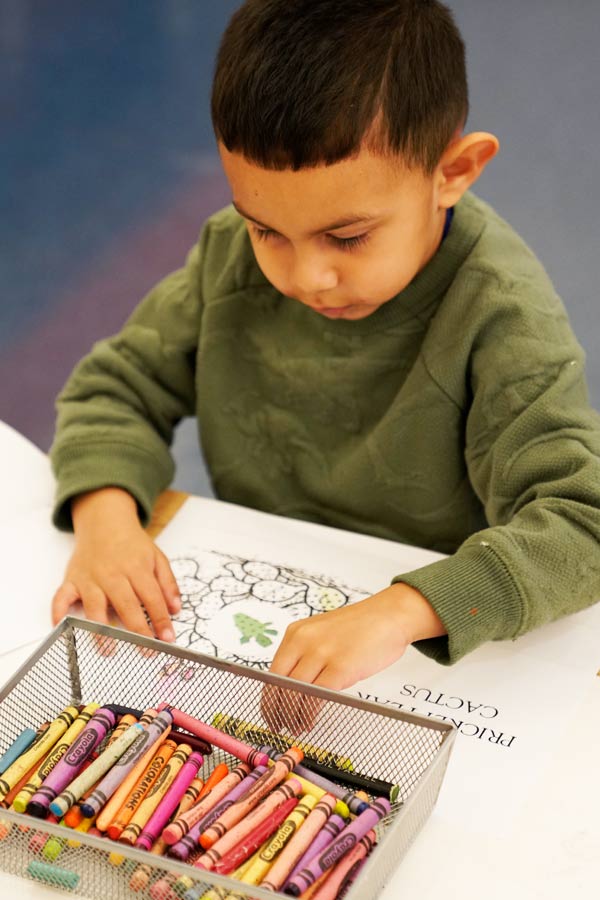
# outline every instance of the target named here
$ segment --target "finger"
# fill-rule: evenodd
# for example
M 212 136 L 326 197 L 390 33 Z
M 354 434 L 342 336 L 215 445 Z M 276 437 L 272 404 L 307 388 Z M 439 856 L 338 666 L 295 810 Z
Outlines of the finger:
M 297 641 L 291 637 L 289 627 L 285 633 L 282 641 L 274 656 L 270 666 L 270 671 L 274 674 L 288 676 L 299 661 L 300 655 Z
M 67 615 L 71 607 L 81 599 L 80 592 L 73 582 L 67 581 L 60 586 L 52 598 L 51 611 L 52 622 L 54 626 L 63 618 Z
M 106 597 L 101 589 L 95 586 L 85 586 L 81 591 L 81 598 L 85 614 L 87 618 L 100 624 L 109 624 L 108 617 L 108 602 Z M 113 655 L 116 651 L 116 641 L 104 635 L 94 634 L 94 642 L 100 654 L 108 657 Z
M 155 579 L 145 576 L 139 576 L 132 583 L 132 587 L 150 618 L 155 635 L 162 640 L 171 641 L 175 640 L 175 635 L 163 593 L 158 583 Z
M 104 585 L 106 596 L 109 602 L 115 609 L 123 626 L 129 630 L 147 637 L 154 636 L 144 614 L 139 598 L 128 580 L 120 579 L 113 583 Z
M 166 601 L 169 612 L 173 615 L 181 611 L 181 599 L 178 585 L 167 558 L 161 551 L 157 550 L 155 568 L 155 574 L 162 593 Z

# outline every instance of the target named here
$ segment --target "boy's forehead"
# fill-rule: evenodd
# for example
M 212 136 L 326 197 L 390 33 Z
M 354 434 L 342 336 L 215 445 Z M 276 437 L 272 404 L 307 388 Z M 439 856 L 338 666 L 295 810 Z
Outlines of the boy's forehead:
M 220 145 L 222 163 L 231 188 L 235 205 L 244 216 L 271 227 L 276 227 L 276 222 L 290 217 L 304 219 L 307 229 L 318 230 L 318 223 L 324 228 L 339 220 L 337 227 L 386 215 L 401 202 L 409 203 L 412 197 L 418 197 L 424 187 L 422 174 L 405 168 L 383 157 L 364 151 L 354 157 L 332 164 L 294 170 L 290 169 L 276 170 L 263 168 L 237 153 L 232 153 Z

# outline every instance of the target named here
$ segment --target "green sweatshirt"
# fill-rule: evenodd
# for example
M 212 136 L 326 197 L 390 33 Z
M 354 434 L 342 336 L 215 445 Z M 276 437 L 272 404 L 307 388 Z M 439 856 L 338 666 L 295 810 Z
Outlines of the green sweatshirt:
M 219 498 L 280 515 L 296 517 L 446 552 L 450 557 L 395 578 L 415 587 L 431 602 L 447 629 L 448 636 L 419 642 L 417 647 L 442 663 L 452 663 L 487 640 L 514 638 L 532 628 L 600 600 L 600 419 L 588 404 L 582 351 L 572 333 L 565 311 L 540 263 L 513 230 L 483 202 L 468 194 L 457 205 L 450 233 L 434 257 L 406 289 L 363 321 L 330 320 L 278 292 L 264 277 L 256 263 L 243 220 L 229 207 L 209 219 L 184 268 L 167 277 L 145 298 L 116 337 L 100 342 L 75 370 L 58 400 L 58 427 L 51 455 L 58 482 L 55 523 L 70 528 L 69 500 L 78 493 L 110 485 L 126 488 L 136 499 L 146 522 L 157 494 L 170 484 L 174 469 L 169 449 L 175 424 L 184 416 L 197 415 L 203 451 Z

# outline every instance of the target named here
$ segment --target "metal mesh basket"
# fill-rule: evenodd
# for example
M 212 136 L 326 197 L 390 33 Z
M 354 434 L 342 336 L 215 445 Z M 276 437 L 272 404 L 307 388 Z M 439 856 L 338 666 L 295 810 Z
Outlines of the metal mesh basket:
M 278 748 L 284 750 L 293 744 L 322 748 L 342 765 L 348 759 L 358 773 L 400 785 L 399 797 L 388 817 L 377 826 L 378 844 L 346 896 L 350 900 L 373 898 L 381 889 L 430 814 L 439 791 L 456 732 L 451 725 L 307 685 L 299 692 L 291 680 L 221 661 L 123 631 L 67 617 L 0 692 L 0 753 L 4 751 L 24 729 L 54 717 L 67 705 L 93 702 L 121 704 L 142 709 L 166 702 L 209 724 L 217 713 L 276 731 Z M 143 900 L 157 900 L 156 882 L 187 876 L 188 883 L 206 890 L 220 886 L 222 897 L 230 893 L 240 898 L 272 898 L 282 896 L 163 857 L 148 854 L 105 839 L 86 835 L 3 809 L 0 814 L 0 867 L 17 875 L 37 879 L 92 900 L 139 897 Z M 309 727 L 300 726 L 291 734 L 288 717 L 271 711 L 268 725 L 260 711 L 266 685 L 276 686 L 282 711 L 317 703 L 316 722 Z M 147 885 L 134 894 L 129 886 L 132 870 L 144 863 L 150 875 Z M 60 854 L 48 862 L 39 852 L 45 834 L 60 841 Z M 205 775 L 220 762 L 235 763 L 234 758 L 215 747 L 200 773 Z M 115 641 L 112 655 L 100 652 L 98 644 L 103 638 Z M 245 741 L 256 746 L 263 742 L 244 736 Z M 72 847 L 67 839 L 76 837 L 80 845 Z M 121 855 L 120 865 L 115 865 L 114 853 Z

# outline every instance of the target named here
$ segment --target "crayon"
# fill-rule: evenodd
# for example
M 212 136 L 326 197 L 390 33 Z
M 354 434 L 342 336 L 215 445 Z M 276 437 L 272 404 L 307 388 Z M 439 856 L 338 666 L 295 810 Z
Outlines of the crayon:
M 163 837 L 169 846 L 174 844 L 187 834 L 190 828 L 194 825 L 238 784 L 250 773 L 250 767 L 245 764 L 241 764 L 235 768 L 204 797 L 192 808 L 178 816 L 163 832 Z
M 143 829 L 158 806 L 185 763 L 191 751 L 191 747 L 181 744 L 162 769 L 158 778 L 134 813 L 128 825 L 122 832 L 119 839 L 122 843 L 134 844 L 141 834 Z
M 145 727 L 140 723 L 133 725 L 115 742 L 115 746 L 134 729 L 138 729 L 135 740 L 115 765 L 113 765 L 91 795 L 81 805 L 82 811 L 86 817 L 98 814 L 133 769 L 146 754 L 151 752 L 154 744 L 165 738 L 172 723 L 172 718 L 169 712 L 161 712 Z M 112 816 L 107 815 L 108 821 L 100 823 L 103 828 L 109 826 Z M 107 752 L 113 751 L 111 746 Z
M 251 766 L 268 764 L 268 757 L 254 748 L 187 714 L 182 711 L 161 703 L 159 709 L 167 708 L 171 711 L 175 725 L 210 743 L 231 754 Z
M 302 856 L 297 862 L 285 881 L 284 886 L 316 856 L 332 843 L 332 842 L 347 824 L 347 820 L 345 820 L 333 813 L 328 819 L 324 826 L 320 829 Z
M 74 831 L 84 834 L 89 832 L 90 828 L 94 826 L 95 822 L 95 817 L 90 818 L 82 818 L 80 822 L 75 826 L 69 826 Z M 80 842 L 72 838 L 67 841 L 69 846 L 74 847 L 80 846 Z
M 213 747 L 205 741 L 193 735 L 179 729 L 172 728 L 170 735 L 171 739 L 178 743 L 185 743 L 192 747 L 192 750 L 200 753 L 205 757 L 213 754 Z
M 109 746 L 131 725 L 139 721 L 134 715 L 125 715 L 119 720 L 117 725 L 110 734 L 107 734 L 106 739 L 106 743 L 98 746 L 101 752 Z M 145 724 L 143 721 L 141 724 Z
M 170 855 L 182 861 L 187 861 L 189 856 L 198 846 L 198 839 L 203 830 L 211 825 L 228 808 L 245 794 L 256 781 L 267 769 L 263 766 L 258 766 L 242 780 L 238 783 L 218 802 L 201 817 L 188 831 L 181 839 L 170 848 Z M 162 837 L 166 839 L 169 829 L 165 829 Z
M 293 770 L 294 776 L 303 779 L 327 793 L 333 794 L 340 801 L 336 804 L 335 812 L 342 817 L 347 817 L 350 811 L 357 816 L 367 808 L 368 802 L 341 787 L 330 780 L 310 770 L 301 764 L 297 764 Z M 278 751 L 268 745 L 264 745 L 259 748 L 267 753 L 273 761 L 281 755 Z M 320 799 L 321 795 L 316 798 Z
M 328 847 L 315 857 L 287 882 L 284 888 L 284 893 L 297 897 L 307 890 L 316 879 L 334 865 L 360 841 L 380 820 L 390 812 L 391 804 L 386 798 L 380 798 L 373 802 L 369 808 L 344 828 Z
M 0 773 L 2 773 L 23 753 L 32 745 L 36 737 L 36 731 L 31 728 L 25 728 L 18 736 L 15 740 L 7 749 L 0 759 Z
M 222 713 L 217 713 L 213 718 L 212 725 L 236 738 L 249 740 L 257 744 L 266 744 L 284 753 L 293 744 L 303 750 L 304 754 L 324 764 L 347 770 L 353 770 L 353 764 L 349 758 L 336 755 L 329 751 L 306 742 L 295 739 L 291 736 L 278 734 L 270 730 Z
M 234 847 L 214 865 L 214 872 L 223 875 L 229 874 L 244 861 L 270 837 L 290 814 L 298 802 L 296 798 L 290 798 L 277 808 L 240 842 Z
M 223 813 L 221 817 L 200 835 L 200 844 L 207 850 L 230 829 L 235 825 L 275 787 L 283 781 L 297 763 L 301 761 L 303 754 L 300 749 L 292 747 L 275 762 L 256 782 L 244 796 Z M 290 779 L 287 784 L 299 784 L 298 780 Z
M 90 786 L 102 775 L 115 766 L 118 760 L 124 755 L 143 729 L 142 725 L 138 723 L 130 726 L 122 735 L 70 783 L 50 804 L 50 811 L 59 817 L 64 816 L 71 806 L 79 800 L 86 789 Z M 85 817 L 89 818 L 96 814 L 97 810 L 93 808 L 90 813 L 82 804 L 81 809 Z
M 36 741 L 7 768 L 0 779 L 0 800 L 2 800 L 32 766 L 43 758 L 70 726 L 78 715 L 79 711 L 76 707 L 70 706 L 65 708 L 43 733 L 39 741 Z
M 192 752 L 173 781 L 156 809 L 149 819 L 135 844 L 142 849 L 149 850 L 168 822 L 203 763 L 203 756 L 196 752 Z
M 40 763 L 36 763 L 30 768 L 10 791 L 0 803 L 0 806 L 6 808 L 11 808 L 14 800 L 25 786 L 38 770 Z M 52 752 L 51 749 L 44 759 L 47 759 Z
M 35 860 L 30 862 L 27 868 L 27 874 L 35 880 L 43 882 L 48 885 L 68 890 L 75 890 L 81 877 L 76 873 L 71 871 L 54 865 Z
M 229 773 L 229 768 L 225 763 L 221 763 L 215 767 L 215 768 L 210 774 L 200 792 L 199 799 L 201 799 L 209 793 L 214 787 L 217 784 L 225 778 Z
M 242 882 L 253 885 L 260 884 L 282 851 L 304 823 L 317 801 L 313 796 L 304 796 L 281 825 L 275 834 L 260 851 L 258 857 L 241 878 Z
M 67 840 L 52 836 L 46 841 L 42 850 L 42 855 L 47 861 L 52 862 L 56 860 L 60 854 Z
M 356 869 L 363 863 L 375 844 L 376 840 L 375 832 L 371 830 L 351 849 L 334 867 L 329 876 L 318 891 L 313 895 L 316 900 L 335 900 L 340 895 L 342 886 L 349 876 L 348 887 L 357 873 Z
M 162 751 L 163 757 L 169 747 L 169 759 L 178 746 L 170 738 L 170 732 L 168 728 L 150 745 L 123 779 L 112 796 L 104 806 L 98 815 L 98 826 L 101 831 L 106 831 L 115 820 L 131 796 L 138 783 L 142 779 L 157 753 Z M 143 715 L 139 724 L 149 724 L 152 718 L 146 721 Z
M 106 829 L 109 836 L 112 840 L 118 840 L 123 830 L 129 823 L 134 813 L 156 781 L 163 767 L 169 760 L 177 748 L 177 744 L 168 739 L 161 744 L 147 767 L 137 780 L 124 804 L 120 808 Z M 106 806 L 102 813 L 108 812 Z
M 303 856 L 305 852 L 326 823 L 333 810 L 335 803 L 335 797 L 327 793 L 314 807 L 300 830 L 296 832 L 277 858 L 266 876 L 261 882 L 261 887 L 275 891 L 279 890 Z M 344 823 L 342 819 L 340 829 Z
M 358 773 L 339 769 L 325 765 L 313 759 L 305 757 L 303 763 L 304 767 L 314 773 L 322 775 L 326 778 L 335 779 L 349 785 L 362 789 L 375 796 L 387 797 L 392 803 L 397 802 L 403 787 L 400 785 L 362 775 Z
M 50 803 L 81 770 L 84 763 L 94 751 L 106 733 L 115 724 L 113 714 L 108 711 L 102 711 L 99 705 L 94 703 L 85 707 L 57 744 L 43 761 L 36 772 L 15 799 L 13 804 L 16 812 L 23 812 L 27 809 L 28 813 L 39 818 L 45 818 Z
M 226 830 L 218 840 L 211 843 L 210 849 L 205 852 L 196 865 L 207 869 L 211 869 L 228 853 L 239 844 L 278 808 L 288 800 L 297 798 L 301 792 L 301 785 L 296 779 L 290 779 L 273 790 L 257 805 L 252 808 Z M 224 817 L 238 804 L 234 804 L 218 821 L 222 822 Z M 200 838 L 201 845 L 205 847 L 202 839 L 207 832 L 203 832 Z M 256 785 L 251 788 L 246 797 L 255 790 Z M 244 797 L 237 803 L 243 805 L 246 798 Z

